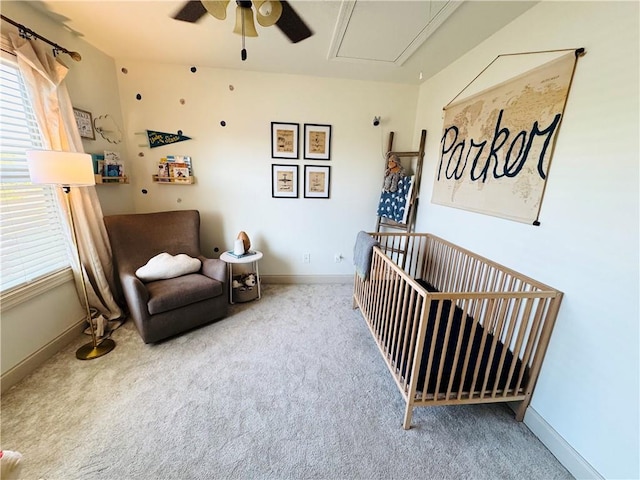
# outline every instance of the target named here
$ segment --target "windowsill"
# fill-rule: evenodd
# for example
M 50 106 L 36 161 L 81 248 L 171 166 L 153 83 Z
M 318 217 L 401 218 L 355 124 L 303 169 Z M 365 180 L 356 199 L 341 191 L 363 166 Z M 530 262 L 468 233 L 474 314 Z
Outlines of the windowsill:
M 73 274 L 71 268 L 66 268 L 62 270 L 40 278 L 28 284 L 18 287 L 0 295 L 0 304 L 3 311 L 10 309 L 44 293 L 65 283 L 73 280 Z

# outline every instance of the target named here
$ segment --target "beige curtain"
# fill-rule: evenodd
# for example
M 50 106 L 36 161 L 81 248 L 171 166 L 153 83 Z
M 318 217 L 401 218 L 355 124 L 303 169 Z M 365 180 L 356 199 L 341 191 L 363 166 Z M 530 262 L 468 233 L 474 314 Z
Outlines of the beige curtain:
M 84 152 L 80 136 L 74 118 L 73 109 L 64 80 L 69 70 L 60 60 L 52 56 L 49 47 L 35 41 L 29 41 L 11 33 L 10 37 L 17 59 L 19 68 L 24 78 L 32 100 L 37 121 L 43 135 L 44 148 L 59 151 Z M 123 316 L 122 310 L 117 303 L 113 294 L 116 290 L 110 245 L 104 224 L 102 211 L 94 186 L 84 188 L 72 188 L 69 194 L 78 237 L 78 244 L 82 266 L 85 272 L 85 283 L 89 304 L 109 320 L 116 320 Z M 81 293 L 81 277 L 78 265 L 73 265 L 74 275 L 81 303 L 85 303 Z M 59 192 L 58 198 L 61 208 L 66 210 L 66 203 L 62 197 L 63 193 Z M 70 239 L 70 225 L 67 232 Z

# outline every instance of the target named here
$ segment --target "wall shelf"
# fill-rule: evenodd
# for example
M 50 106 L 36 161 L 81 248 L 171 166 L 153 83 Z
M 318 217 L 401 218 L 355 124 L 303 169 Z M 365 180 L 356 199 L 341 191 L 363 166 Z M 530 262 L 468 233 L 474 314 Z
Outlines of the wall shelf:
M 121 177 L 115 177 L 103 176 L 99 174 L 94 174 L 96 184 L 129 184 L 129 179 L 126 175 Z
M 195 176 L 181 177 L 167 177 L 155 175 L 152 175 L 152 181 L 155 183 L 163 184 L 182 185 L 186 185 L 195 183 Z

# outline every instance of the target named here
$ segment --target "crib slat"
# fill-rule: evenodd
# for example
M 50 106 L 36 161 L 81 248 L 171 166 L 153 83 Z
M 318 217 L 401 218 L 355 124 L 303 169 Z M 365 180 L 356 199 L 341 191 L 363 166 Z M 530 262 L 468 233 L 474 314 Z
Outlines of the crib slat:
M 422 395 L 423 400 L 426 399 L 428 387 L 430 380 L 433 362 L 434 348 L 438 333 L 439 330 L 443 304 L 443 300 L 438 300 L 437 303 L 435 321 L 433 327 L 433 333 L 429 347 L 429 353 L 427 361 L 426 372 L 424 383 L 422 389 L 423 394 Z M 422 351 L 416 351 L 415 362 L 420 367 L 420 360 L 422 356 Z M 420 337 L 424 337 L 424 333 L 426 332 L 427 324 L 429 323 L 426 318 L 423 324 Z M 417 339 L 421 343 L 421 338 Z M 412 381 L 412 383 L 417 383 L 416 381 Z M 437 398 L 437 390 L 435 395 Z M 416 370 L 415 365 L 413 370 Z M 432 304 L 434 302 L 428 302 Z
M 407 372 L 405 376 L 405 383 L 409 379 L 408 375 L 411 371 L 410 383 L 413 390 L 412 397 L 415 396 L 415 389 L 417 382 L 417 378 L 413 373 L 419 371 L 420 363 L 424 341 L 424 336 L 418 335 L 421 319 L 420 314 L 424 308 L 422 298 L 417 296 L 416 299 L 415 309 L 412 320 L 411 335 L 410 333 L 407 355 L 407 364 L 406 368 Z
M 522 304 L 522 299 L 520 298 L 515 300 L 511 313 L 506 336 L 503 341 L 504 348 L 501 356 L 498 370 L 500 376 L 497 378 L 501 378 L 503 368 L 506 356 L 512 341 L 513 335 L 516 330 L 516 326 L 518 322 L 520 311 Z M 503 397 L 508 392 L 510 388 L 513 370 L 517 362 L 518 356 L 512 351 L 513 355 L 510 368 L 507 373 L 506 383 L 504 384 Z M 495 397 L 498 391 L 498 382 L 495 383 L 492 397 Z
M 473 370 L 472 384 L 472 388 L 469 395 L 473 398 L 476 392 L 476 385 L 478 377 L 480 372 L 480 368 L 481 362 L 477 360 Z M 496 302 L 495 298 L 489 298 L 486 307 L 486 317 L 491 318 L 495 309 Z M 484 328 L 481 339 L 478 357 L 481 358 L 484 351 L 488 332 L 488 328 Z M 483 389 L 482 389 L 476 393 L 478 393 L 481 400 L 484 396 L 483 393 Z
M 506 315 L 508 302 L 504 299 L 499 299 L 498 302 L 500 305 L 499 312 L 496 319 L 497 325 L 494 326 L 493 335 L 493 339 L 491 342 L 488 364 L 488 368 L 485 374 L 482 390 L 481 398 L 483 398 L 487 392 L 487 389 L 491 368 L 494 363 L 494 358 L 496 353 L 497 345 L 500 339 L 500 333 L 503 327 Z M 500 362 L 499 367 L 496 373 L 496 378 L 494 381 L 495 387 L 497 388 L 501 374 L 502 364 L 504 362 Z M 491 393 L 491 397 L 495 397 L 495 390 Z M 506 347 L 503 349 L 506 354 Z
M 407 371 L 411 366 L 409 356 L 413 349 L 414 333 L 417 329 L 416 322 L 416 312 L 418 311 L 417 304 L 417 296 L 415 290 L 410 289 L 409 302 L 410 307 L 409 311 L 413 311 L 413 314 L 411 318 L 411 323 L 407 321 L 407 326 L 402 344 L 402 349 L 400 369 L 400 374 L 405 371 L 404 378 L 404 385 L 406 388 L 408 378 Z
M 524 355 L 521 355 L 521 349 L 531 321 L 531 315 L 535 299 L 528 298 L 524 300 L 526 303 L 519 330 L 515 345 L 513 351 L 515 356 L 520 358 L 522 362 L 522 368 L 525 368 L 526 364 L 524 359 Z M 509 383 L 514 373 L 517 373 L 515 389 L 516 392 L 520 390 L 521 386 L 521 381 L 519 375 L 520 372 L 515 372 L 516 363 L 514 362 L 511 367 L 509 374 Z
M 442 350 L 439 361 L 439 366 L 436 381 L 436 385 L 434 393 L 437 397 L 440 391 L 440 386 L 442 378 L 444 367 L 445 360 L 449 343 L 449 339 L 451 328 L 453 323 L 453 319 L 455 311 L 455 305 L 452 303 L 450 306 L 445 333 Z M 425 384 L 425 390 L 427 390 L 428 384 Z M 440 317 L 438 317 L 438 321 L 442 321 Z
M 399 283 L 397 272 L 390 269 L 389 272 L 390 277 L 389 282 L 389 291 L 391 294 L 387 296 L 387 312 L 385 316 L 386 318 L 384 333 L 385 340 L 384 344 L 387 351 L 388 351 L 395 321 L 396 309 L 397 291 Z
M 464 387 L 467 376 L 470 366 L 470 362 L 473 345 L 473 340 L 475 337 L 476 332 L 479 322 L 473 321 L 468 344 L 467 343 L 467 348 L 465 353 L 462 374 L 460 382 L 460 387 L 458 393 L 457 399 L 460 400 L 465 392 Z M 473 393 L 475 386 L 475 379 L 472 379 L 471 386 L 468 393 L 470 398 L 473 398 Z M 479 300 L 477 304 L 481 303 Z
M 538 342 L 538 336 L 541 325 L 546 302 L 541 299 L 538 303 L 529 335 L 527 339 L 526 346 L 522 361 L 524 365 L 530 365 L 530 358 Z M 525 369 L 522 367 L 518 377 L 518 385 L 520 385 L 524 377 Z
M 387 268 L 385 263 L 378 257 L 378 266 L 377 271 L 378 275 L 376 288 L 374 296 L 374 304 L 373 308 L 374 316 L 374 328 L 379 341 L 380 322 L 382 321 L 382 304 L 385 297 L 383 294 L 384 290 L 384 284 L 386 275 L 384 270 Z
M 405 315 L 406 304 L 405 306 L 404 292 L 406 284 L 407 283 L 401 280 L 398 283 L 398 289 L 396 302 L 397 306 L 393 329 L 393 334 L 389 348 L 390 358 L 392 361 L 396 358 L 396 352 L 398 344 L 398 339 L 404 324 L 403 320 Z
M 451 394 L 453 386 L 453 381 L 455 378 L 455 374 L 458 370 L 458 365 L 460 360 L 460 353 L 462 345 L 462 341 L 467 324 L 468 318 L 468 308 L 472 302 L 468 299 L 464 299 L 461 306 L 462 313 L 460 327 L 456 343 L 456 347 L 452 364 L 452 370 L 447 387 L 446 396 L 447 399 L 451 398 Z M 460 397 L 464 389 L 464 379 L 461 379 L 458 389 L 457 396 Z M 473 344 L 470 336 L 469 345 Z M 466 359 L 468 362 L 468 357 Z

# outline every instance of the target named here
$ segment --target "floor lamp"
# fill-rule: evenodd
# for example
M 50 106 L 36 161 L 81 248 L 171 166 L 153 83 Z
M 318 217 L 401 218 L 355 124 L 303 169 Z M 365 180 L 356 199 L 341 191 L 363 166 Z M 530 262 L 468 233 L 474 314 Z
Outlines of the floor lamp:
M 77 261 L 80 269 L 82 292 L 91 333 L 92 337 L 92 342 L 84 345 L 76 351 L 76 357 L 81 360 L 89 360 L 105 355 L 115 348 L 115 342 L 109 338 L 98 341 L 89 305 L 85 281 L 84 270 L 81 263 L 78 245 L 78 239 L 70 199 L 70 187 L 84 187 L 94 185 L 95 180 L 91 155 L 82 153 L 55 151 L 35 150 L 27 152 L 27 160 L 31 182 L 35 184 L 49 184 L 63 188 L 71 228 Z

